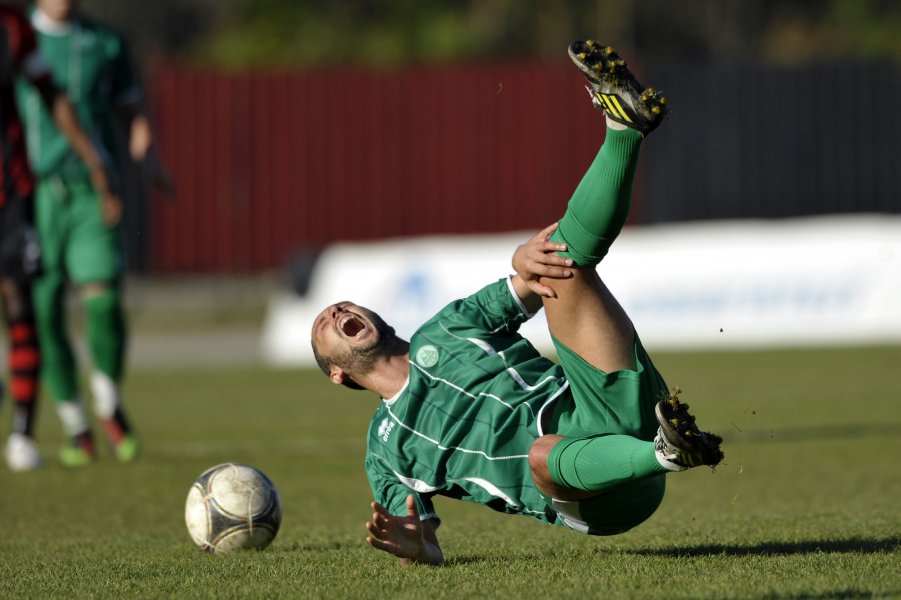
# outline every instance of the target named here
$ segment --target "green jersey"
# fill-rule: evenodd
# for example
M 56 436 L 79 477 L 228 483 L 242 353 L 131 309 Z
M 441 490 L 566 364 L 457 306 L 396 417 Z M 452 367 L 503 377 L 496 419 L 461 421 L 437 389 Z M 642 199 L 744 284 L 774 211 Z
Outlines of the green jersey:
M 38 46 L 49 66 L 56 84 L 65 90 L 76 111 L 82 125 L 109 156 L 115 146 L 110 116 L 118 108 L 140 100 L 142 93 L 136 82 L 124 39 L 115 31 L 83 19 L 75 19 L 64 25 L 53 24 L 37 9 L 32 15 L 32 21 L 38 33 Z M 57 128 L 35 88 L 23 81 L 18 81 L 17 98 L 21 114 L 26 125 L 28 149 L 33 168 L 39 177 L 55 174 L 74 177 L 87 175 L 87 171 L 65 137 Z
M 513 290 L 509 280 L 499 280 L 467 298 L 453 302 L 417 330 L 410 342 L 410 375 L 403 389 L 392 398 L 383 400 L 371 421 L 365 469 L 376 500 L 396 516 L 406 514 L 405 496 L 415 492 L 422 518 L 436 517 L 430 498 L 436 494 L 486 505 L 498 511 L 527 515 L 552 524 L 558 521 L 556 513 L 535 486 L 528 463 L 528 453 L 535 439 L 544 433 L 541 425 L 552 404 L 569 393 L 569 387 L 561 368 L 539 354 L 535 348 L 516 331 L 530 316 Z

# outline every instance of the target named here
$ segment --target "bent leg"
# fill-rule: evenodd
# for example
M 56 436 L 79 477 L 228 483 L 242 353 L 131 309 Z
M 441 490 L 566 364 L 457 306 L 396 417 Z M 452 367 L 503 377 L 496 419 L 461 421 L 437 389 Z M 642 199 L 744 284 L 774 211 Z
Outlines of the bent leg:
M 555 499 L 568 501 L 585 499 L 604 493 L 625 483 L 669 472 L 657 459 L 654 443 L 623 435 L 605 435 L 580 438 L 567 438 L 556 435 L 546 435 L 538 438 L 530 450 L 529 459 L 534 481 L 541 492 Z

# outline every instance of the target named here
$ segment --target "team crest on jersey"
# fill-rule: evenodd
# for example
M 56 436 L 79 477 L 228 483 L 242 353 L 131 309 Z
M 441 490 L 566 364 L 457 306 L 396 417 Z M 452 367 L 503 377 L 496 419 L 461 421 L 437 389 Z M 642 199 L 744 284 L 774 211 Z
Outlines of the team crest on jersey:
M 416 360 L 421 366 L 426 368 L 434 366 L 439 361 L 439 353 L 437 348 L 432 345 L 426 345 L 419 349 L 416 354 Z
M 392 431 L 395 426 L 395 422 L 391 421 L 386 417 L 381 423 L 378 429 L 378 436 L 384 441 L 382 442 L 387 442 L 390 435 Z

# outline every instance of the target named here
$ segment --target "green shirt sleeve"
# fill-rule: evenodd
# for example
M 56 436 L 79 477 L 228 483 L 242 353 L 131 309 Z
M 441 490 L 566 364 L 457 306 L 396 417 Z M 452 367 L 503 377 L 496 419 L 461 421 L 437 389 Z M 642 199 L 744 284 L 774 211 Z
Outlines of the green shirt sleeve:
M 438 320 L 457 330 L 466 329 L 491 333 L 515 333 L 523 323 L 534 315 L 529 313 L 514 291 L 509 276 L 488 285 L 468 297 L 450 304 L 437 315 Z
M 365 466 L 367 475 L 373 495 L 374 500 L 387 509 L 390 514 L 397 516 L 407 516 L 406 497 L 412 493 L 415 497 L 420 520 L 435 519 L 440 523 L 432 501 L 432 495 L 418 492 L 404 484 L 378 457 L 368 452 Z

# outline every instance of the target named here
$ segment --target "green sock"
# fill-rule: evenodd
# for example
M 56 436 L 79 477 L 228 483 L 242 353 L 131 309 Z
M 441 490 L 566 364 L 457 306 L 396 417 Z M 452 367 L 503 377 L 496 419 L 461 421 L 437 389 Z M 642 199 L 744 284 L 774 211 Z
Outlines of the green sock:
M 548 458 L 548 466 L 552 477 L 558 484 L 572 488 L 594 492 L 603 491 L 629 481 L 633 481 L 668 472 L 656 459 L 654 443 L 637 439 L 630 436 L 616 434 L 579 438 L 565 438 L 552 448 Z
M 604 142 L 592 164 L 572 196 L 565 213 L 551 239 L 568 245 L 568 251 L 559 254 L 573 259 L 577 266 L 598 265 L 626 222 L 631 204 L 631 192 L 642 139 L 641 133 L 631 129 L 615 130 L 608 128 Z
M 126 338 L 125 322 L 118 289 L 109 288 L 99 293 L 88 297 L 84 302 L 87 318 L 87 342 L 92 355 L 95 367 L 114 381 L 118 381 L 122 376 Z

